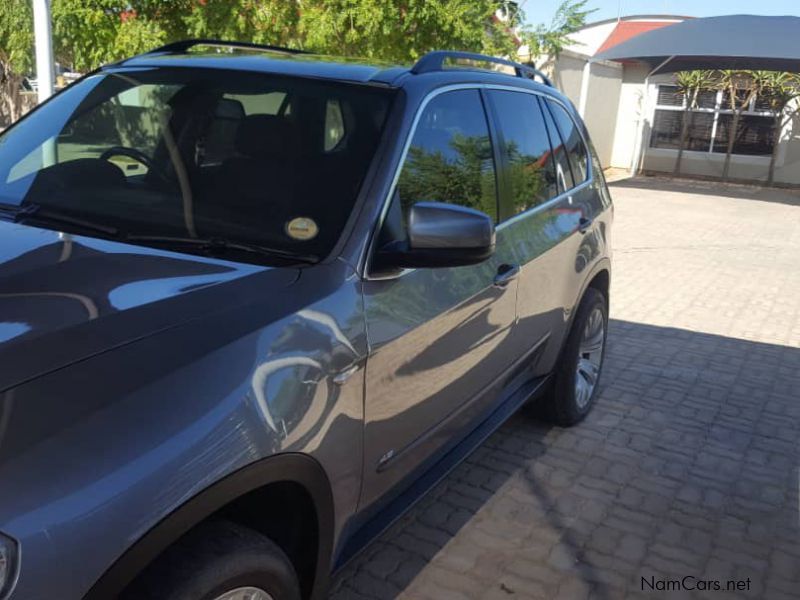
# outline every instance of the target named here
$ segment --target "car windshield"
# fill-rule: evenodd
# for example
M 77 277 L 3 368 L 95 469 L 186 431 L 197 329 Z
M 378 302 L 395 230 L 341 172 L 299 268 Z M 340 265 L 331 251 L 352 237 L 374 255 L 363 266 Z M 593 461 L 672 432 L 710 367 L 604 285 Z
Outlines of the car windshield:
M 270 262 L 273 258 L 315 260 L 329 253 L 341 234 L 377 146 L 391 99 L 391 92 L 385 89 L 239 71 L 187 68 L 117 69 L 96 74 L 69 88 L 0 136 L 0 216 L 43 227 L 192 252 L 224 252 L 244 249 L 242 261 Z

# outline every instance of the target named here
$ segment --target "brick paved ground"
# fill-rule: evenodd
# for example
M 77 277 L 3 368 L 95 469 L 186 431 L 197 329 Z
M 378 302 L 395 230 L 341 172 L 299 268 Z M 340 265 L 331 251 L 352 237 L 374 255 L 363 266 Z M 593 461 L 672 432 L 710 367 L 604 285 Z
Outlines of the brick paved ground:
M 614 232 L 615 264 L 608 357 L 599 402 L 586 422 L 571 430 L 547 427 L 523 413 L 516 416 L 349 567 L 336 584 L 331 599 L 505 599 L 554 598 L 691 597 L 688 593 L 641 592 L 641 577 L 664 579 L 690 575 L 704 579 L 750 578 L 750 591 L 695 593 L 701 598 L 800 598 L 800 440 L 800 194 L 714 184 L 674 183 L 656 179 L 621 182 L 612 187 L 618 213 Z

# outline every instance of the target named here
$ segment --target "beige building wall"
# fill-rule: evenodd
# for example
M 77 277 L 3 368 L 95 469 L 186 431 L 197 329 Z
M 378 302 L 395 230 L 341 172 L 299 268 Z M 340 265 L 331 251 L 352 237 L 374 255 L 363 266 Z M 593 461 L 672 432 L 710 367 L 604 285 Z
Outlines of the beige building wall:
M 610 166 L 620 168 L 629 168 L 634 160 L 635 144 L 639 120 L 645 117 L 643 108 L 644 94 L 644 81 L 647 74 L 647 68 L 639 65 L 625 65 L 622 78 L 612 150 Z
M 610 166 L 613 152 L 618 116 L 617 108 L 621 97 L 623 69 L 619 64 L 607 62 L 591 63 L 584 91 L 584 96 L 578 106 L 586 124 L 601 163 L 605 167 Z
M 556 60 L 553 71 L 553 82 L 557 89 L 566 96 L 574 103 L 576 107 L 579 106 L 583 68 L 587 61 L 587 57 L 581 55 L 570 51 L 563 51 Z
M 571 100 L 583 117 L 604 168 L 610 165 L 613 147 L 617 116 L 617 107 L 619 100 L 623 71 L 622 67 L 616 63 L 603 61 L 591 64 L 587 71 L 590 57 L 565 49 L 555 62 L 552 71 L 554 85 Z

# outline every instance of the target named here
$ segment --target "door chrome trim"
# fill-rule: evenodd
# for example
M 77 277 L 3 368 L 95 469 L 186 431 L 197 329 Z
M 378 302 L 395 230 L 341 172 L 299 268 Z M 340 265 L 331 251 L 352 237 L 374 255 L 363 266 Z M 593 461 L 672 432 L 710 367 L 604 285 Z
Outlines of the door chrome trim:
M 341 371 L 332 378 L 333 383 L 339 386 L 343 385 L 360 369 L 362 365 L 360 363 L 356 363 L 345 369 Z
M 383 199 L 380 213 L 359 259 L 361 278 L 365 281 L 377 281 L 396 280 L 417 269 L 404 269 L 391 275 L 379 276 L 370 276 L 369 270 L 375 250 L 375 244 L 385 220 L 413 139 L 419 122 L 426 107 L 435 97 L 448 92 L 463 90 L 498 90 L 525 93 L 549 99 L 561 105 L 569 112 L 569 108 L 561 99 L 542 91 L 499 84 L 472 83 L 446 85 L 435 89 L 427 94 L 419 105 L 406 137 L 400 159 L 395 167 L 389 191 Z M 496 229 L 500 230 L 522 218 L 535 214 L 548 208 L 594 183 L 594 171 L 587 139 L 580 127 L 576 127 L 587 153 L 588 176 L 586 180 L 542 204 L 533 207 L 497 225 Z M 491 117 L 486 113 L 487 120 Z

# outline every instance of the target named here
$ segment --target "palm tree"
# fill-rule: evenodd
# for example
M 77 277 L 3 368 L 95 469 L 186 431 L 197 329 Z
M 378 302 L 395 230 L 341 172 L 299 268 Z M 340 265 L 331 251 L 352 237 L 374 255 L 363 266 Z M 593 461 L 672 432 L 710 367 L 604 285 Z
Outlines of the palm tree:
M 782 131 L 786 124 L 797 115 L 800 110 L 800 103 L 792 111 L 787 113 L 788 106 L 800 98 L 800 76 L 794 73 L 772 72 L 766 77 L 763 88 L 762 93 L 768 100 L 770 108 L 775 114 L 773 134 L 773 145 L 768 172 L 767 185 L 772 185 L 774 181 L 774 175 L 778 148 Z
M 728 131 L 728 139 L 725 159 L 722 176 L 723 181 L 729 179 L 730 165 L 734 144 L 737 138 L 739 125 L 742 113 L 767 84 L 771 72 L 763 71 L 735 71 L 727 70 L 719 72 L 719 88 L 725 92 L 733 114 L 732 122 Z M 739 91 L 745 91 L 744 95 L 740 95 Z
M 679 147 L 673 174 L 676 175 L 680 173 L 681 164 L 688 137 L 688 133 L 694 120 L 694 111 L 698 106 L 698 97 L 702 91 L 713 89 L 715 78 L 713 71 L 703 70 L 678 72 L 676 79 L 679 90 L 685 98 L 685 106 L 682 118 L 681 130 Z

